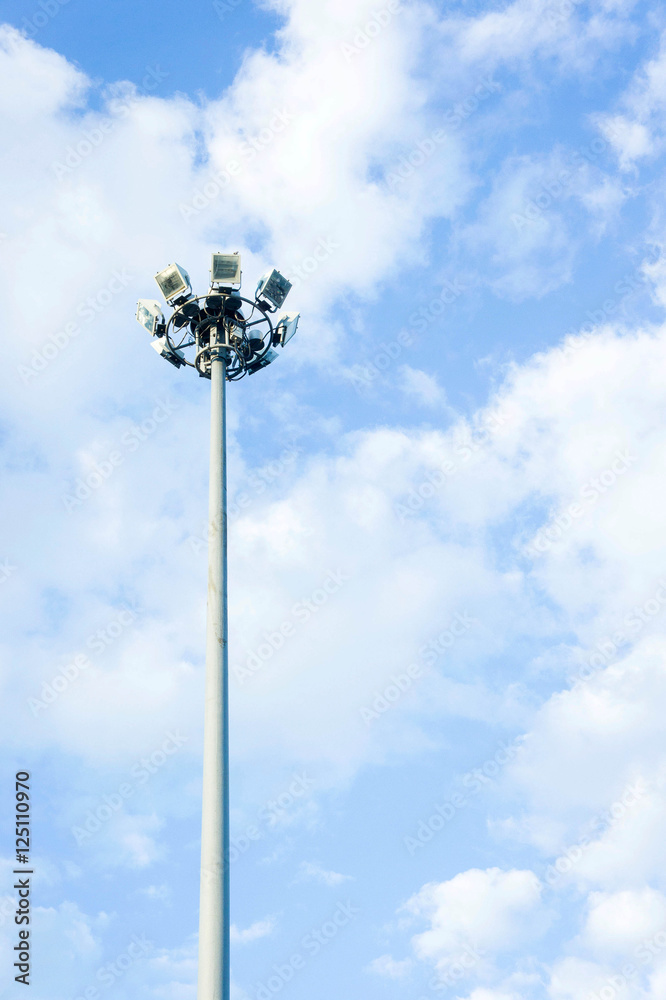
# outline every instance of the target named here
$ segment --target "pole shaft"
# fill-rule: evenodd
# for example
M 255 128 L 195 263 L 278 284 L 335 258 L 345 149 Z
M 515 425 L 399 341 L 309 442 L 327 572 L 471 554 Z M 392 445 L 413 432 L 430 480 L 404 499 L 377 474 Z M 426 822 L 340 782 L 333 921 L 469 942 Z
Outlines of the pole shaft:
M 211 421 L 209 511 L 209 557 L 205 687 L 204 752 L 199 939 L 198 1000 L 230 1000 L 230 982 L 229 783 L 228 636 L 227 579 L 226 399 L 226 360 L 222 349 L 211 354 Z

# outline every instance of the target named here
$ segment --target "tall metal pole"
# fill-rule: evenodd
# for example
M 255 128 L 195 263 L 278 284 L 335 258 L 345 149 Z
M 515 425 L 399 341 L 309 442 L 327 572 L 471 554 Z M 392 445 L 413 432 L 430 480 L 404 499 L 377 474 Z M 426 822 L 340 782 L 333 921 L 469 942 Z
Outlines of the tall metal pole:
M 156 275 L 156 282 L 174 313 L 166 321 L 159 304 L 151 299 L 139 299 L 136 319 L 153 336 L 152 345 L 163 358 L 178 368 L 189 366 L 211 381 L 211 417 L 209 519 L 209 557 L 205 687 L 202 830 L 200 900 L 198 1000 L 230 1000 L 229 757 L 226 444 L 226 382 L 254 373 L 277 359 L 273 346 L 284 346 L 295 334 L 300 315 L 285 313 L 274 327 L 269 314 L 280 308 L 292 284 L 274 268 L 262 277 L 253 301 L 240 295 L 240 253 L 211 255 L 211 285 L 207 295 L 194 295 L 185 269 L 173 263 Z M 248 321 L 241 310 L 245 302 L 252 310 Z M 189 360 L 184 351 L 194 347 L 193 360 Z
M 211 350 L 211 421 L 209 511 L 209 556 L 205 690 L 202 832 L 199 937 L 198 1000 L 230 1000 L 230 977 L 229 776 L 228 643 L 227 575 L 226 417 L 225 404 L 226 380 L 226 353 L 223 347 Z M 223 343 L 224 331 L 221 323 L 215 334 L 218 344 Z

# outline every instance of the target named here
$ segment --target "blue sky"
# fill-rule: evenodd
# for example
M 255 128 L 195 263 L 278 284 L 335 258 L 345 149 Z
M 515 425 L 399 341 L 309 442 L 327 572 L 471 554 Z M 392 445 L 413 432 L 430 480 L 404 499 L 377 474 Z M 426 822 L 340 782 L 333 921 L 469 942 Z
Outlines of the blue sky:
M 4 141 L 0 254 L 6 360 L 0 397 L 2 784 L 8 797 L 17 769 L 33 774 L 34 1000 L 194 1000 L 196 976 L 207 516 L 208 384 L 161 363 L 133 318 L 137 298 L 156 295 L 153 274 L 176 259 L 203 290 L 212 250 L 242 251 L 245 294 L 272 264 L 294 279 L 288 307 L 302 312 L 300 331 L 275 365 L 229 390 L 234 1000 L 335 1000 L 660 1000 L 666 994 L 665 769 L 663 742 L 666 583 L 664 465 L 666 24 L 659 8 L 623 0 L 437 4 L 361 0 L 115 5 L 5 3 L 0 30 L 0 116 Z M 4 997 L 15 998 L 11 813 L 5 813 L 0 904 Z

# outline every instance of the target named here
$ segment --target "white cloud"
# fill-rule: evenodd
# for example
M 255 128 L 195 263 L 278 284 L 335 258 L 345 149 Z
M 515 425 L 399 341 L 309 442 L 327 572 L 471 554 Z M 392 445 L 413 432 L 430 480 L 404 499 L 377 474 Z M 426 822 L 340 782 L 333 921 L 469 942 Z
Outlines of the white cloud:
M 612 961 L 633 953 L 643 940 L 652 938 L 658 932 L 666 929 L 666 898 L 662 893 L 650 888 L 645 888 L 638 891 L 623 891 L 615 893 L 592 892 L 589 897 L 589 911 L 581 937 L 583 945 L 598 957 Z
M 527 62 L 534 57 L 541 58 L 554 57 L 561 66 L 573 70 L 589 68 L 600 44 L 611 46 L 618 41 L 622 30 L 625 12 L 619 4 L 616 11 L 611 4 L 606 4 L 596 16 L 585 19 L 583 10 L 555 3 L 547 8 L 536 0 L 515 0 L 500 9 L 482 12 L 477 16 L 450 19 L 444 29 L 456 34 L 462 60 L 489 68 L 505 61 L 511 65 Z
M 198 962 L 198 942 L 194 934 L 181 945 L 170 948 L 156 948 L 149 953 L 145 961 L 136 969 L 138 982 L 135 987 L 137 991 L 141 988 L 163 1000 L 192 1000 L 196 995 L 196 985 Z M 245 1000 L 236 985 L 232 983 L 232 996 L 237 1000 Z
M 351 880 L 351 876 L 345 875 L 334 871 L 326 870 L 319 864 L 303 861 L 300 866 L 297 878 L 298 881 L 309 880 L 317 881 L 330 887 L 341 884 L 342 883 Z
M 399 386 L 404 393 L 426 407 L 434 408 L 442 406 L 445 402 L 446 396 L 435 375 L 419 369 L 415 369 L 408 365 L 402 365 L 399 374 Z
M 566 149 L 558 146 L 547 153 L 507 156 L 493 177 L 490 191 L 478 207 L 475 221 L 460 229 L 460 239 L 484 264 L 479 271 L 480 280 L 487 282 L 496 294 L 517 301 L 533 296 L 540 297 L 570 281 L 584 237 L 593 232 L 597 238 L 616 217 L 626 195 L 620 183 L 601 171 L 597 156 L 587 157 L 578 149 Z M 580 206 L 591 214 L 590 228 L 581 233 Z
M 230 927 L 231 940 L 232 944 L 239 945 L 245 945 L 270 935 L 275 928 L 276 918 L 271 916 L 254 923 L 247 928 L 239 930 L 235 924 Z
M 427 919 L 432 926 L 412 939 L 417 958 L 431 960 L 441 971 L 457 959 L 462 949 L 471 949 L 478 952 L 482 959 L 489 952 L 504 951 L 522 947 L 525 942 L 546 929 L 545 916 L 541 901 L 541 885 L 531 871 L 505 871 L 495 868 L 487 870 L 470 869 L 445 882 L 426 885 L 407 903 L 407 909 L 416 916 Z
M 144 896 L 150 900 L 165 903 L 169 901 L 171 897 L 171 888 L 166 884 L 162 884 L 158 885 L 150 885 L 144 888 L 137 890 L 137 894 Z
M 76 903 L 65 901 L 55 907 L 32 906 L 32 942 L 40 939 L 44 942 L 42 951 L 43 963 L 31 961 L 31 986 L 46 996 L 54 979 L 59 983 L 58 988 L 67 995 L 75 995 L 80 984 L 92 985 L 95 981 L 95 973 L 103 957 L 102 937 L 110 922 L 109 918 L 104 912 L 92 917 L 82 911 Z M 2 972 L 6 983 L 13 982 L 16 972 L 11 965 L 15 960 L 13 949 L 18 940 L 12 912 L 12 920 L 0 925 L 0 938 L 2 942 Z M 17 903 L 14 895 L 14 910 Z
M 662 801 L 664 764 L 657 736 L 664 705 L 662 640 L 645 640 L 626 661 L 610 666 L 571 691 L 553 696 L 536 716 L 532 733 L 519 760 L 509 768 L 511 775 L 527 793 L 537 816 L 558 817 L 562 824 L 559 844 L 550 846 L 553 853 L 567 852 L 576 859 L 570 877 L 603 886 L 632 887 L 638 879 L 655 877 L 660 870 L 658 856 L 666 819 Z M 584 837 L 584 850 L 577 848 Z
M 519 995 L 513 992 L 507 993 L 502 989 L 498 990 L 481 987 L 473 990 L 465 1000 L 519 1000 Z
M 72 109 L 80 107 L 83 102 L 88 85 L 87 78 L 62 56 L 55 52 L 26 42 L 19 32 L 3 24 L 0 33 L 0 94 L 0 115 L 11 120 L 15 126 L 28 128 L 31 121 L 47 118 L 58 112 L 64 107 Z M 12 90 L 17 78 L 21 80 L 20 101 Z
M 368 966 L 368 971 L 383 977 L 395 980 L 403 979 L 408 975 L 412 968 L 413 964 L 412 960 L 408 958 L 403 960 L 395 960 L 391 955 L 387 954 L 374 959 Z
M 478 219 L 463 232 L 463 238 L 474 252 L 488 257 L 490 268 L 488 279 L 496 293 L 518 301 L 527 296 L 541 296 L 567 281 L 571 273 L 576 243 L 563 215 L 566 200 L 571 197 L 576 177 L 570 166 L 564 183 L 560 179 L 566 168 L 559 156 L 551 157 L 550 162 L 528 156 L 508 158 L 493 181 L 492 190 L 478 210 Z
M 192 447 L 206 422 L 205 399 L 158 366 L 129 320 L 137 292 L 150 286 L 156 266 L 173 256 L 187 264 L 199 259 L 198 281 L 207 266 L 210 232 L 242 246 L 246 273 L 258 274 L 271 254 L 289 264 L 328 236 L 341 244 L 293 296 L 310 303 L 312 338 L 318 325 L 313 307 L 322 311 L 343 286 L 367 294 L 388 274 L 433 212 L 451 211 L 468 188 L 454 136 L 438 169 L 438 207 L 428 190 L 395 196 L 370 177 L 375 162 L 390 166 L 401 145 L 419 138 L 430 124 L 426 94 L 413 86 L 418 40 L 424 32 L 423 10 L 405 10 L 366 51 L 347 64 L 340 46 L 355 25 L 372 16 L 374 6 L 357 2 L 344 10 L 294 5 L 279 39 L 280 54 L 249 53 L 233 86 L 220 99 L 201 106 L 182 97 L 166 100 L 141 94 L 128 85 L 108 86 L 103 112 L 90 111 L 85 101 L 96 98 L 94 85 L 59 57 L 4 26 L 0 69 L 22 93 L 49 94 L 29 104 L 30 115 L 7 118 L 4 135 L 19 157 L 6 159 L 2 183 L 17 194 L 6 214 L 7 239 L 0 248 L 13 305 L 8 305 L 7 326 L 22 332 L 11 348 L 15 373 L 2 400 L 20 430 L 9 446 L 36 459 L 30 469 L 17 468 L 7 486 L 7 518 L 24 515 L 32 524 L 21 555 L 30 568 L 7 599 L 20 609 L 30 588 L 57 594 L 70 611 L 57 619 L 58 650 L 35 635 L 26 672 L 10 681 L 21 704 L 40 695 L 72 658 L 86 650 L 87 635 L 118 613 L 115 595 L 100 597 L 107 579 L 119 580 L 143 607 L 141 621 L 30 722 L 37 742 L 90 758 L 117 758 L 120 768 L 155 747 L 169 726 L 194 734 L 186 752 L 196 754 L 201 677 L 188 644 L 173 637 L 200 634 L 200 566 L 186 540 L 205 517 L 196 497 L 178 484 L 205 482 L 206 448 Z M 337 463 L 322 462 L 292 490 L 290 503 L 260 503 L 235 525 L 235 537 L 268 564 L 264 588 L 250 581 L 263 613 L 238 638 L 238 648 L 250 651 L 261 641 L 262 629 L 281 624 L 289 594 L 317 589 L 322 572 L 336 571 L 341 552 L 327 528 L 325 544 L 311 547 L 308 533 L 322 530 L 326 520 L 317 510 Z M 125 451 L 119 469 L 79 507 L 67 513 L 61 503 L 96 463 L 103 463 L 135 422 L 146 420 L 160 395 L 175 397 L 180 409 L 136 454 Z M 357 539 L 378 512 L 397 541 L 384 490 L 369 483 L 356 490 L 354 461 L 341 460 L 341 482 Z M 236 180 L 185 223 L 177 209 L 235 156 L 243 166 Z M 332 602 L 293 644 L 295 673 L 302 671 L 319 632 L 352 601 L 353 583 L 337 611 Z M 347 700 L 355 707 L 414 646 L 401 642 L 388 663 L 376 649 L 376 665 Z M 309 726 L 290 732 L 296 757 L 318 739 L 316 711 Z M 283 112 L 264 148 L 251 157 L 243 144 L 276 115 Z M 289 552 L 294 574 L 283 594 L 270 588 L 275 566 Z M 166 612 L 162 591 L 166 562 L 183 591 Z M 259 218 L 265 226 L 265 255 L 249 251 L 243 235 L 253 232 Z M 268 709 L 259 677 L 240 712 Z M 232 463 L 244 464 L 233 439 L 244 403 L 231 403 Z M 179 515 L 156 511 L 144 498 L 170 495 Z M 332 716 L 322 730 L 335 757 L 342 751 Z M 351 757 L 368 740 L 352 714 Z M 357 99 L 358 92 L 382 80 L 371 110 Z M 35 257 L 51 261 L 38 285 L 34 283 Z M 367 454 L 384 449 L 381 434 L 368 437 Z M 194 158 L 194 138 L 201 129 L 205 155 Z M 127 738 L 117 740 L 118 712 L 126 721 Z M 49 332 L 35 317 L 48 306 Z M 104 135 L 97 146 L 83 133 Z M 304 356 L 309 352 L 307 331 L 302 338 Z M 146 236 L 136 240 L 137 220 Z M 373 546 L 382 549 L 382 528 Z M 400 572 L 418 574 L 416 564 Z M 238 588 L 240 606 L 249 599 Z
M 231 89 L 212 102 L 144 97 L 123 84 L 108 87 L 98 113 L 95 86 L 61 57 L 4 28 L 0 37 L 0 81 L 12 82 L 0 111 L 7 148 L 0 179 L 13 196 L 6 206 L 0 250 L 9 340 L 2 415 L 8 458 L 2 485 L 6 523 L 27 523 L 16 572 L 3 591 L 8 621 L 1 648 L 5 748 L 65 753 L 84 766 L 80 800 L 62 799 L 64 829 L 84 819 L 102 785 L 111 796 L 141 758 L 156 752 L 170 728 L 182 728 L 190 742 L 110 817 L 89 843 L 90 866 L 148 868 L 164 857 L 169 817 L 178 810 L 198 815 L 201 671 L 205 559 L 189 542 L 205 518 L 206 396 L 162 369 L 132 328 L 133 302 L 158 266 L 176 256 L 204 281 L 211 239 L 242 248 L 246 274 L 257 276 L 270 259 L 311 274 L 292 295 L 308 316 L 300 356 L 281 359 L 283 373 L 315 360 L 334 367 L 346 335 L 342 323 L 323 322 L 340 293 L 369 297 L 408 259 L 428 264 L 427 222 L 445 217 L 468 249 L 489 254 L 485 279 L 505 298 L 537 297 L 569 280 L 580 224 L 567 211 L 584 205 L 600 231 L 626 195 L 622 187 L 591 170 L 559 195 L 547 192 L 560 155 L 513 154 L 501 165 L 471 227 L 458 217 L 476 186 L 475 122 L 455 133 L 395 191 L 382 178 L 431 131 L 442 106 L 474 88 L 481 74 L 554 58 L 564 70 L 582 71 L 623 32 L 623 8 L 609 4 L 554 21 L 538 2 L 522 0 L 474 17 L 439 16 L 425 5 L 408 7 L 349 61 L 343 51 L 376 10 L 370 1 L 276 4 L 287 17 L 275 51 L 249 51 Z M 238 817 L 290 786 L 296 765 L 312 767 L 316 792 L 349 779 L 362 764 L 439 746 L 446 714 L 530 729 L 525 751 L 506 784 L 530 810 L 503 826 L 553 856 L 589 829 L 590 811 L 608 809 L 629 782 L 642 782 L 647 791 L 622 820 L 596 831 L 571 877 L 581 891 L 596 889 L 577 946 L 605 954 L 628 943 L 627 915 L 647 933 L 662 912 L 661 895 L 645 884 L 659 875 L 666 820 L 662 798 L 663 641 L 653 614 L 586 686 L 549 696 L 538 713 L 523 681 L 534 665 L 511 664 L 511 698 L 492 670 L 513 639 L 565 637 L 550 660 L 548 677 L 559 683 L 651 599 L 663 570 L 665 439 L 662 417 L 666 340 L 661 328 L 625 331 L 611 320 L 600 330 L 510 369 L 487 409 L 442 431 L 384 428 L 345 433 L 337 419 L 316 424 L 325 440 L 260 493 L 232 523 L 233 667 L 259 663 L 233 690 L 236 766 L 250 771 Z M 549 918 L 530 870 L 473 869 L 423 888 L 409 904 L 428 929 L 413 938 L 415 956 L 442 969 L 465 949 L 513 950 L 538 937 Z M 617 114 L 601 121 L 627 169 L 660 147 L 664 59 L 650 60 Z M 43 914 L 62 957 L 49 965 L 61 991 L 78 989 L 73 967 L 94 979 L 107 924 L 69 904 Z M 179 401 L 178 412 L 72 514 L 61 498 L 169 393 Z M 371 729 L 359 715 L 459 612 L 479 622 Z M 191 997 L 196 968 L 194 944 L 158 952 L 133 972 L 164 1000 Z M 569 958 L 555 967 L 550 992 L 559 999 L 605 983 L 613 968 Z M 250 482 L 256 462 L 240 447 L 238 431 L 259 424 L 250 399 L 232 396 L 230 458 L 233 482 Z M 88 639 L 115 618 L 129 594 L 143 610 L 131 629 L 93 658 Z M 85 649 L 92 662 L 35 716 L 27 706 Z M 434 375 L 404 366 L 406 392 L 433 407 L 444 402 Z M 509 219 L 545 189 L 552 203 L 519 232 Z M 299 423 L 276 370 L 266 403 Z M 468 1000 L 505 1000 L 524 994 L 512 984 L 474 989 Z M 579 517 L 561 515 L 595 479 L 603 484 Z M 410 965 L 386 955 L 372 962 L 373 971 L 399 979 Z M 270 918 L 233 933 L 238 945 L 269 935 Z M 475 121 L 503 128 L 502 93 Z M 334 886 L 346 877 L 305 862 L 301 873 Z M 500 561 L 487 538 L 498 528 L 507 542 Z M 433 473 L 450 460 L 454 471 L 433 488 Z M 534 542 L 547 527 L 555 537 L 536 555 Z M 232 181 L 223 179 L 232 159 L 242 165 Z M 618 451 L 634 457 L 615 473 Z M 98 145 L 85 137 L 110 125 Z M 35 282 L 34 260 L 50 261 Z M 645 269 L 661 281 L 662 261 Z M 282 643 L 285 622 L 296 630 Z M 148 898 L 165 899 L 161 884 Z
M 618 156 L 621 168 L 625 170 L 631 169 L 638 160 L 654 152 L 654 143 L 649 130 L 643 123 L 632 121 L 621 115 L 600 117 L 599 122 L 599 128 L 602 134 L 614 148 Z
M 551 973 L 549 985 L 549 997 L 553 1000 L 577 1000 L 582 996 L 593 996 L 601 990 L 612 991 L 613 1000 L 633 1000 L 633 996 L 626 989 L 626 982 L 623 976 L 613 982 L 611 977 L 619 975 L 617 967 L 612 964 L 607 966 L 574 957 L 567 957 L 555 963 Z
M 635 74 L 623 96 L 620 104 L 626 113 L 601 115 L 597 120 L 602 133 L 612 145 L 617 155 L 622 170 L 633 170 L 641 159 L 654 156 L 663 150 L 666 137 L 666 32 L 661 33 L 658 53 L 645 62 Z

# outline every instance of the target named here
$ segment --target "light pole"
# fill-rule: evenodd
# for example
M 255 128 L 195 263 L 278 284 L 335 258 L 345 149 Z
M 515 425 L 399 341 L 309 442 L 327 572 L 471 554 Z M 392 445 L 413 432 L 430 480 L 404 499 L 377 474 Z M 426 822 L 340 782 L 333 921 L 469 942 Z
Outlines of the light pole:
M 175 309 L 166 323 L 159 301 L 139 300 L 136 319 L 153 335 L 152 346 L 175 367 L 191 366 L 211 382 L 211 422 L 209 500 L 209 547 L 205 687 L 202 826 L 199 934 L 198 1000 L 230 1000 L 229 769 L 227 542 L 226 432 L 226 383 L 260 370 L 279 356 L 273 347 L 286 344 L 296 332 L 299 314 L 284 313 L 274 326 L 270 315 L 281 307 L 292 285 L 275 268 L 261 278 L 253 301 L 240 297 L 241 271 L 239 254 L 212 254 L 211 286 L 206 296 L 193 296 L 187 271 L 174 263 L 155 277 L 166 300 Z

